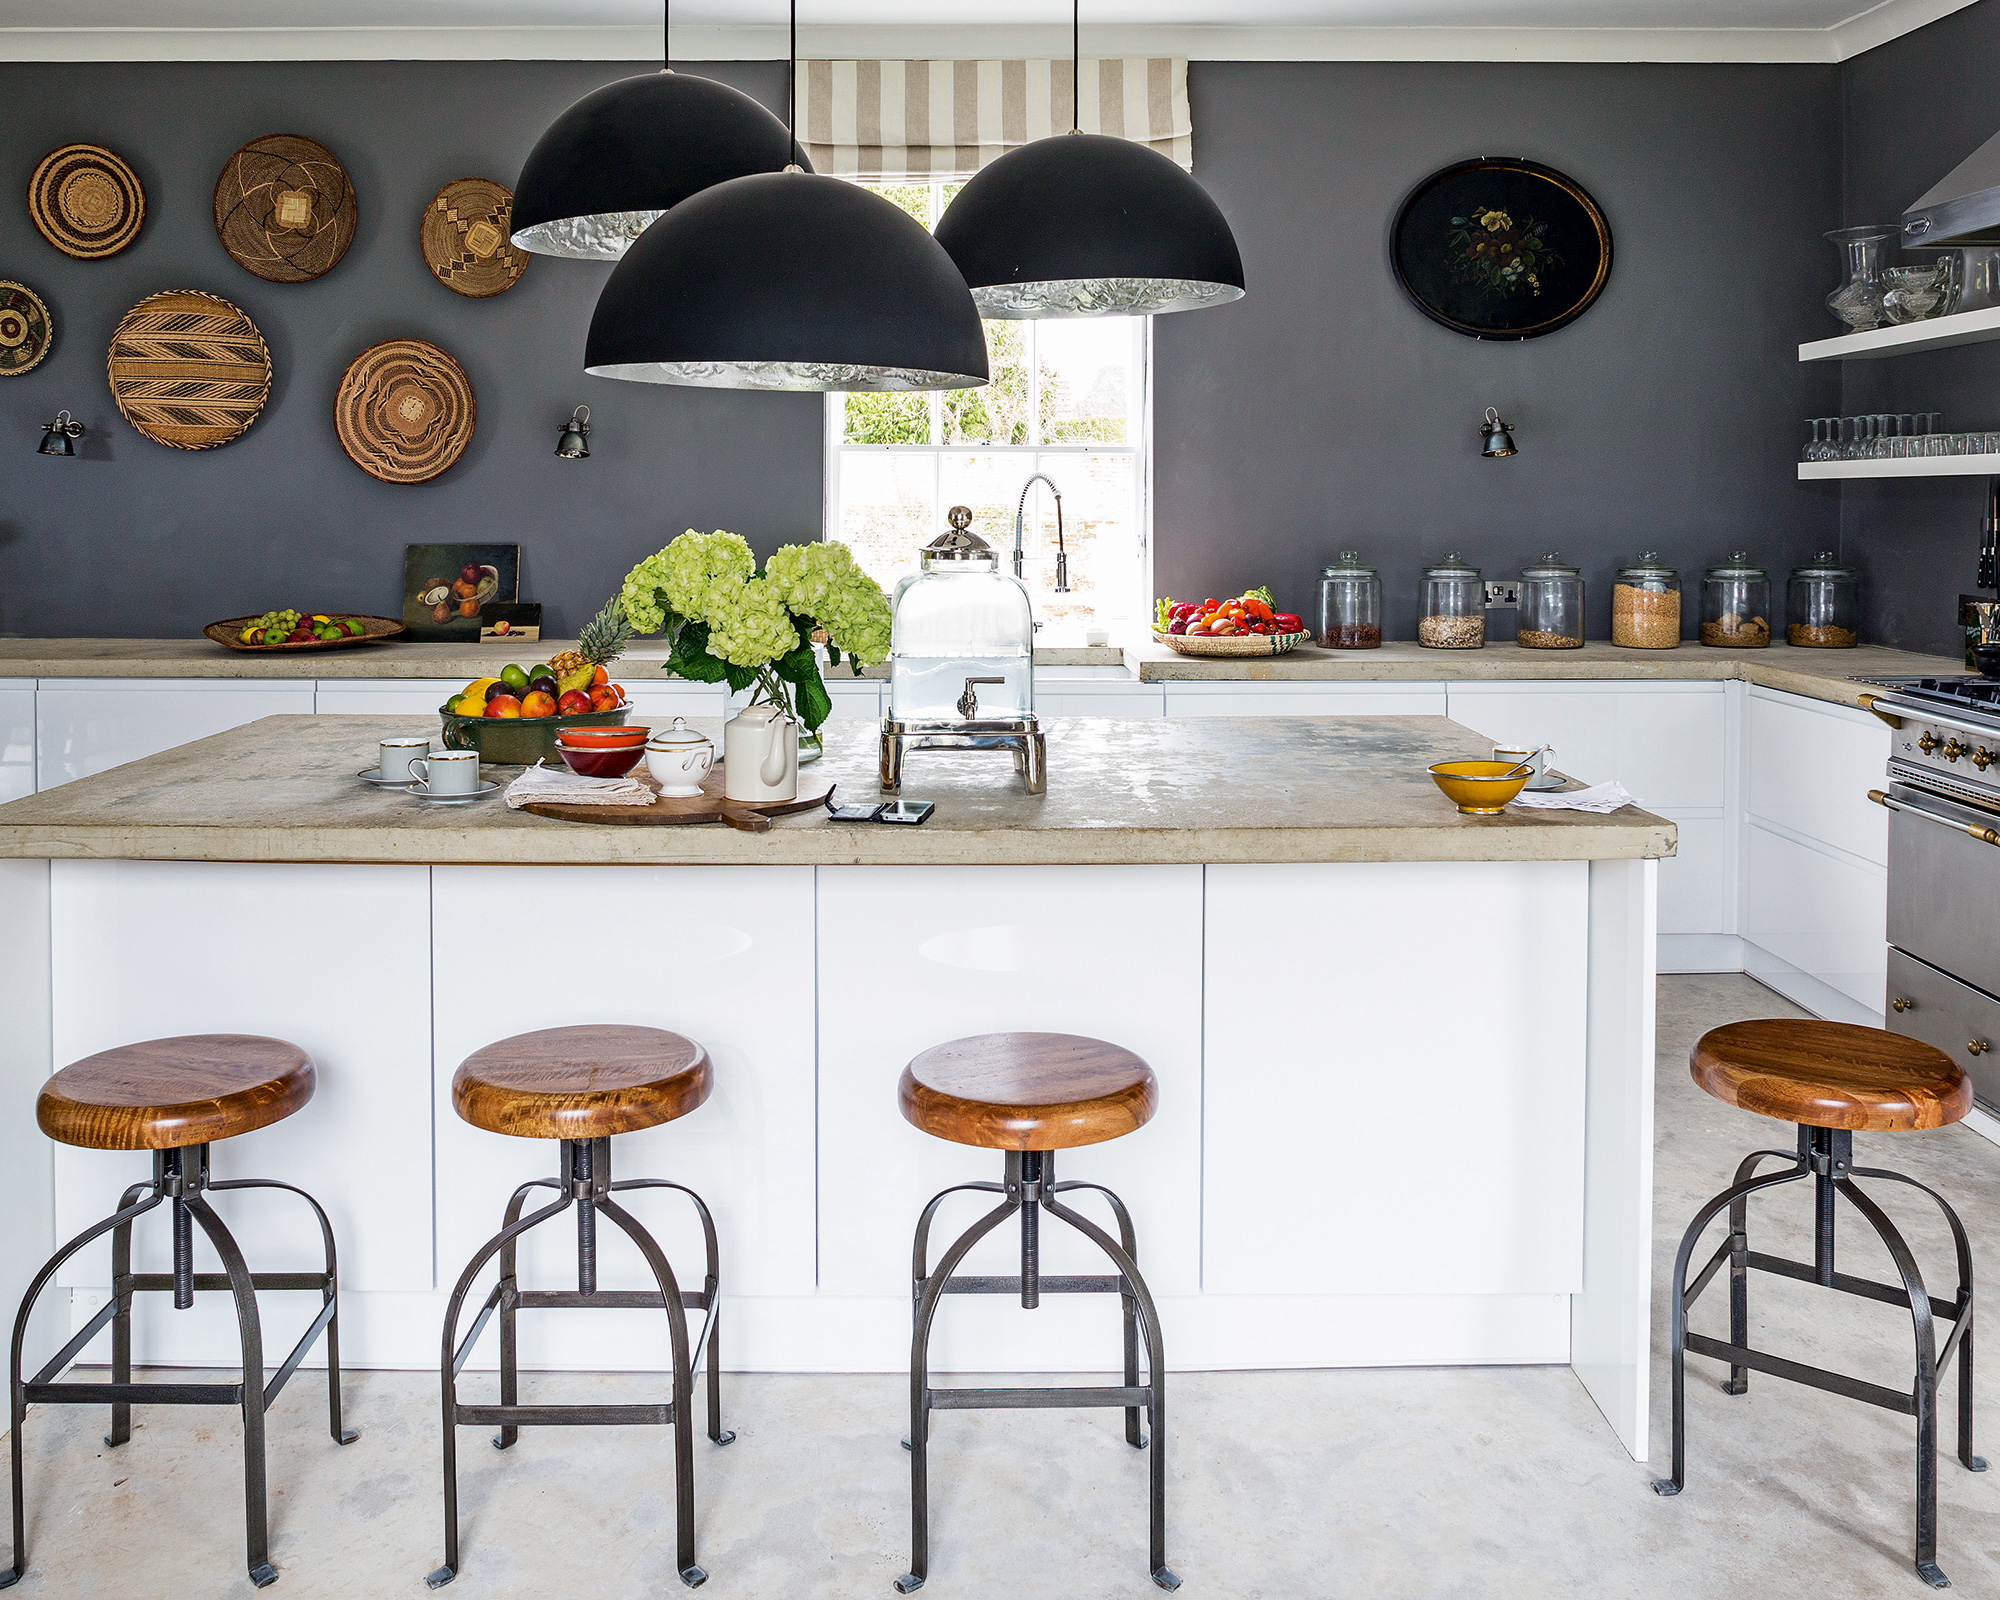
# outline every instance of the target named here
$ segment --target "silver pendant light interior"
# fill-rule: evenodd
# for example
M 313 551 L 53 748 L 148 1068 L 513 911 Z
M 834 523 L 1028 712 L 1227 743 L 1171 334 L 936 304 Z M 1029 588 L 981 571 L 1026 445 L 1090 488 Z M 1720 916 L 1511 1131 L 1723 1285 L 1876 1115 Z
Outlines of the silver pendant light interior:
M 1240 255 L 1227 221 L 1208 193 L 1172 160 L 1138 141 L 1080 132 L 1080 0 L 1073 0 L 1071 132 L 1033 141 L 1000 157 L 967 180 L 939 223 L 935 235 L 959 267 L 984 318 L 1027 319 L 1157 314 L 1220 305 L 1243 297 L 1244 277 Z
M 664 7 L 662 71 L 621 79 L 586 95 L 564 111 L 533 146 L 516 184 L 512 212 L 512 243 L 529 252 L 578 259 L 618 260 L 642 231 L 679 202 L 713 185 L 748 174 L 778 171 L 791 162 L 803 163 L 785 124 L 752 97 L 714 80 L 673 71 Z
M 610 275 L 597 301 L 586 345 L 585 368 L 592 375 L 637 381 L 719 388 L 812 391 L 905 391 L 975 387 L 988 382 L 987 350 L 977 308 L 950 256 L 924 227 L 883 197 L 846 180 L 811 173 L 796 163 L 785 170 L 730 179 L 680 202 L 645 230 Z M 796 105 L 796 0 L 792 0 L 787 140 Z

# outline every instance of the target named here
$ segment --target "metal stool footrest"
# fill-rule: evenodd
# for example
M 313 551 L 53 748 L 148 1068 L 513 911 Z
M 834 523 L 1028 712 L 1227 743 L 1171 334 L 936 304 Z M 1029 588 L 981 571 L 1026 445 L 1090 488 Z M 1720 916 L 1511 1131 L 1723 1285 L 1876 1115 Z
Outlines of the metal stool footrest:
M 132 1405 L 233 1405 L 244 1414 L 246 1565 L 252 1585 L 262 1587 L 277 1580 L 269 1555 L 263 1418 L 314 1345 L 325 1338 L 330 1436 L 340 1445 L 352 1443 L 359 1434 L 343 1425 L 340 1391 L 337 1260 L 331 1222 L 313 1197 L 292 1185 L 265 1179 L 213 1180 L 209 1146 L 205 1144 L 153 1151 L 153 1177 L 124 1191 L 119 1209 L 72 1240 L 43 1266 L 23 1298 L 14 1326 L 9 1373 L 10 1391 L 13 1565 L 0 1574 L 0 1590 L 15 1584 L 26 1570 L 22 1432 L 30 1404 L 99 1404 L 111 1407 L 110 1447 L 130 1441 Z M 131 1312 L 134 1293 L 172 1291 L 176 1309 L 189 1309 L 197 1292 L 227 1291 L 235 1301 L 243 1376 L 235 1383 L 132 1382 L 131 1375 Z M 326 1263 L 324 1272 L 251 1273 L 225 1224 L 203 1197 L 206 1191 L 273 1189 L 297 1195 L 311 1207 L 320 1226 Z M 112 1296 L 32 1378 L 22 1379 L 21 1368 L 27 1324 L 39 1295 L 66 1261 L 107 1232 L 112 1235 Z M 320 1311 L 275 1373 L 266 1378 L 257 1295 L 261 1291 L 318 1291 L 324 1300 Z M 167 1274 L 131 1271 L 131 1224 L 164 1204 L 171 1206 L 173 1270 Z M 112 1334 L 110 1381 L 55 1381 L 107 1326 Z M 221 1274 L 193 1271 L 194 1230 L 198 1224 L 226 1268 Z
M 1955 1211 L 1934 1191 L 1901 1173 L 1853 1166 L 1851 1131 L 1799 1126 L 1797 1153 L 1762 1149 L 1743 1159 L 1732 1185 L 1699 1210 L 1679 1246 L 1672 1282 L 1672 1475 L 1653 1484 L 1659 1495 L 1678 1495 L 1685 1486 L 1685 1355 L 1690 1352 L 1729 1364 L 1725 1392 L 1743 1394 L 1753 1370 L 1916 1418 L 1918 1424 L 1915 1565 L 1920 1576 L 1934 1587 L 1950 1586 L 1936 1561 L 1936 1471 L 1938 1388 L 1941 1374 L 1957 1359 L 1960 1387 L 1957 1452 L 1967 1470 L 1984 1471 L 1987 1463 L 1973 1452 L 1973 1275 L 1969 1239 Z M 1748 1338 L 1748 1273 L 1759 1271 L 1906 1309 L 1912 1318 L 1916 1366 L 1912 1388 L 1900 1391 L 1752 1348 Z M 1909 1245 L 1885 1213 L 1853 1180 L 1859 1178 L 1895 1182 L 1917 1189 L 1936 1203 L 1953 1236 L 1960 1283 L 1955 1297 L 1945 1301 L 1927 1292 Z M 1811 1177 L 1815 1185 L 1814 1259 L 1810 1264 L 1749 1250 L 1746 1203 L 1753 1193 Z M 1861 1214 L 1886 1247 L 1903 1281 L 1900 1287 L 1841 1272 L 1835 1268 L 1835 1209 L 1842 1198 Z M 1726 1265 L 1730 1273 L 1730 1335 L 1727 1341 L 1687 1330 L 1687 1311 Z M 1690 1280 L 1693 1251 L 1708 1224 L 1727 1209 L 1729 1236 Z M 1790 1163 L 1783 1171 L 1758 1175 L 1757 1167 L 1767 1159 Z M 1940 1318 L 1952 1326 L 1940 1350 L 1935 1331 Z

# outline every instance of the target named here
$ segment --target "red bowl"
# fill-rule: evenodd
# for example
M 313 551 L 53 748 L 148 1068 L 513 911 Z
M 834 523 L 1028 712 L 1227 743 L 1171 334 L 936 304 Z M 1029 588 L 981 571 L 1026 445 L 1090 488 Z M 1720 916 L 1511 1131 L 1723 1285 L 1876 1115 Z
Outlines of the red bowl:
M 580 775 L 595 778 L 613 778 L 625 776 L 645 758 L 644 745 L 587 749 L 559 746 L 558 753 L 569 768 Z
M 579 749 L 601 749 L 631 746 L 643 747 L 651 735 L 650 728 L 644 724 L 627 727 L 607 727 L 595 728 L 567 727 L 557 730 L 557 744 Z

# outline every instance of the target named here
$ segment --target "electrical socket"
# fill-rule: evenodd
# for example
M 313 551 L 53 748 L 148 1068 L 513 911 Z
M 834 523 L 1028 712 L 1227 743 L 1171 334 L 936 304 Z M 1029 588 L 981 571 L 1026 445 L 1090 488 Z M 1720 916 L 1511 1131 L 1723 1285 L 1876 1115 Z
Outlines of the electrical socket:
M 1519 582 L 1514 580 L 1487 580 L 1484 585 L 1486 609 L 1491 609 L 1519 607 Z

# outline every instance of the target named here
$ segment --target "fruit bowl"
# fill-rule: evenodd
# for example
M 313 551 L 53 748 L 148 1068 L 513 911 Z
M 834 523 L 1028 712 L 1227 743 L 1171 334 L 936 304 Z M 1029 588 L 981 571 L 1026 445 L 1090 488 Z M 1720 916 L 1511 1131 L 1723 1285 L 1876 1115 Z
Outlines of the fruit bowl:
M 314 651 L 375 642 L 402 634 L 406 626 L 398 619 L 360 614 L 343 614 L 352 616 L 364 625 L 364 633 L 332 640 L 286 641 L 275 644 L 245 643 L 240 639 L 241 631 L 258 618 L 247 616 L 210 623 L 203 630 L 205 636 L 234 650 L 258 652 Z
M 1224 636 L 1171 634 L 1155 630 L 1154 640 L 1183 655 L 1216 658 L 1272 656 L 1286 654 L 1311 636 L 1309 631 L 1266 635 L 1253 634 Z
M 444 743 L 447 749 L 476 749 L 485 763 L 526 766 L 558 758 L 557 733 L 566 728 L 608 727 L 623 724 L 631 709 L 628 705 L 601 712 L 533 718 L 465 717 L 440 706 Z

